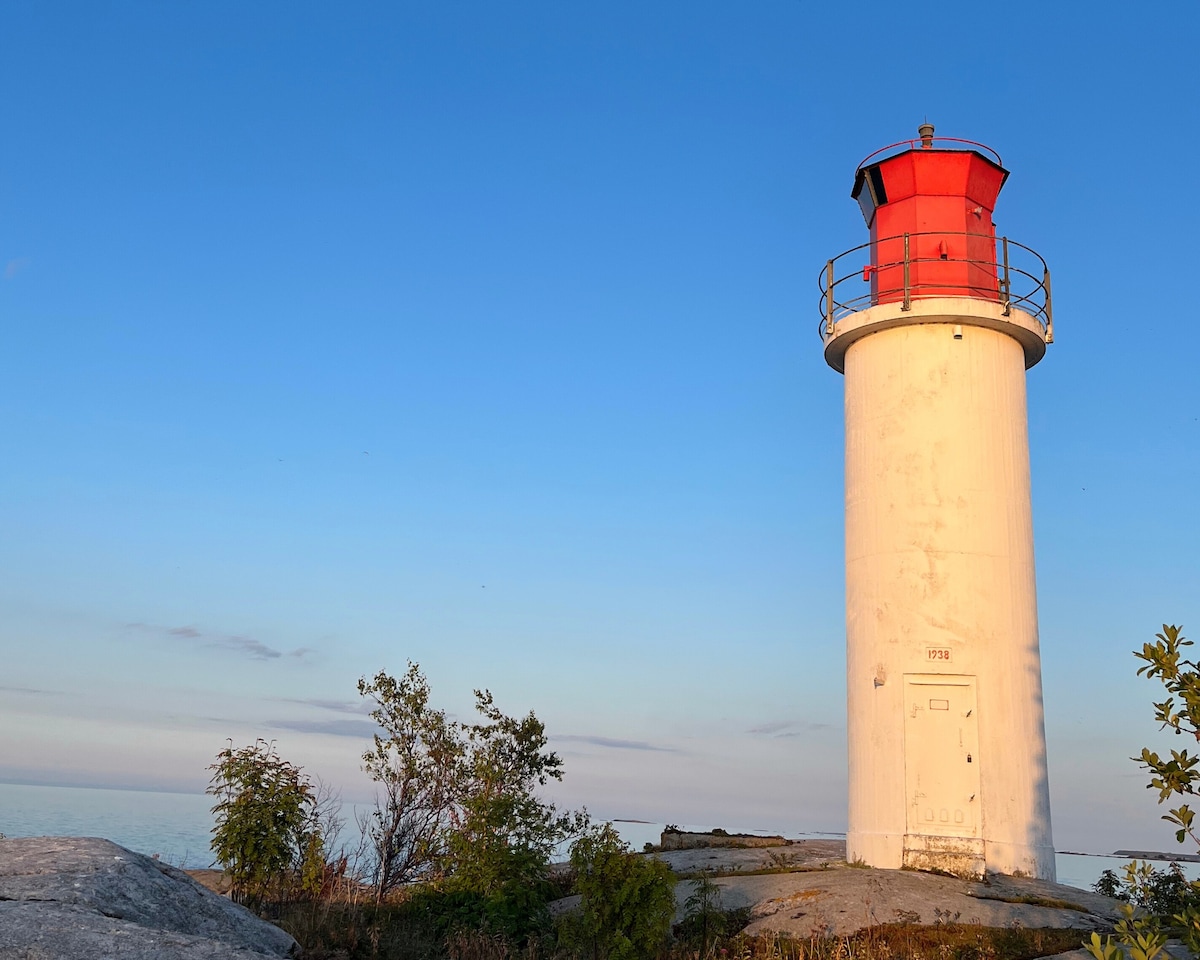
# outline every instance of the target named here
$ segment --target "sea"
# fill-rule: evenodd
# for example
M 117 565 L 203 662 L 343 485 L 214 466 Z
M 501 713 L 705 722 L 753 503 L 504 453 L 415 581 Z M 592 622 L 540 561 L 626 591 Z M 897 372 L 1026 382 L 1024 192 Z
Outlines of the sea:
M 210 848 L 213 798 L 205 795 L 110 789 L 0 783 L 0 834 L 11 838 L 35 836 L 74 836 L 101 837 L 185 869 L 201 869 L 214 865 Z M 1105 869 L 1120 873 L 1128 858 L 1099 854 L 1057 853 L 1056 862 L 1059 883 L 1089 890 Z M 635 819 L 614 819 L 613 823 L 624 840 L 636 851 L 657 840 L 665 824 Z M 792 839 L 837 839 L 841 834 L 798 834 L 783 832 Z M 1200 879 L 1200 863 L 1184 863 L 1180 865 L 1189 879 Z M 707 831 L 713 826 L 681 824 L 681 829 Z M 342 813 L 353 828 L 355 811 L 348 806 Z M 732 825 L 723 825 L 732 832 L 760 833 L 771 831 L 741 830 Z M 343 836 L 342 841 L 352 845 L 356 837 Z

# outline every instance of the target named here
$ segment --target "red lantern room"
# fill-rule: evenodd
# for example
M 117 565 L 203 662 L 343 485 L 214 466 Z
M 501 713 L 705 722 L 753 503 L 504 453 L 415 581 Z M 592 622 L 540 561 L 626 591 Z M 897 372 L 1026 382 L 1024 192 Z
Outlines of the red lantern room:
M 965 296 L 996 301 L 1001 300 L 992 215 L 999 192 L 1009 173 L 995 160 L 983 155 L 979 149 L 934 148 L 934 126 L 925 123 L 920 129 L 921 144 L 873 163 L 872 158 L 892 147 L 871 155 L 857 170 L 852 196 L 858 202 L 870 231 L 871 262 L 863 271 L 869 275 L 873 303 L 896 302 L 908 297 Z
M 926 122 L 919 129 L 919 140 L 902 141 L 871 154 L 857 168 L 852 195 L 859 205 L 870 232 L 869 241 L 827 260 L 820 279 L 822 330 L 827 363 L 841 371 L 848 346 L 877 329 L 903 322 L 929 322 L 928 317 L 944 315 L 949 306 L 936 301 L 959 300 L 952 312 L 962 322 L 1005 329 L 1024 343 L 1029 366 L 1038 361 L 1053 338 L 1050 275 L 1045 261 L 1036 251 L 1005 236 L 997 237 L 992 217 L 998 195 L 1009 174 L 996 151 L 972 141 L 934 137 L 934 127 Z M 963 300 L 983 301 L 969 309 Z

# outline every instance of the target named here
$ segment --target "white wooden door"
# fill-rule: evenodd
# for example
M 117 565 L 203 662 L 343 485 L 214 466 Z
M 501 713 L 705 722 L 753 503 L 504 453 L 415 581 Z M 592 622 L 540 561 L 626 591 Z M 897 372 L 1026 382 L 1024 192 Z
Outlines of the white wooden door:
M 906 785 L 908 800 L 908 833 L 940 836 L 977 837 L 980 832 L 979 768 L 975 677 L 943 675 L 905 675 L 905 755 Z

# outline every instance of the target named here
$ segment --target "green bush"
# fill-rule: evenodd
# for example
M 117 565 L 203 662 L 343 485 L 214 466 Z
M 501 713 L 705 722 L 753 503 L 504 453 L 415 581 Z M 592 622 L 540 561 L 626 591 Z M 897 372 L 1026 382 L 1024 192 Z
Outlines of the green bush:
M 581 896 L 581 910 L 563 925 L 565 938 L 596 960 L 644 960 L 661 952 L 666 946 L 675 909 L 674 876 L 667 865 L 657 860 L 633 854 L 610 823 L 588 830 L 571 845 L 570 857 L 576 876 L 576 890 Z
M 1155 869 L 1148 863 L 1132 861 L 1124 868 L 1125 878 L 1120 878 L 1113 870 L 1105 870 L 1093 886 L 1095 892 L 1129 903 L 1140 909 L 1156 915 L 1169 917 L 1181 912 L 1191 906 L 1200 906 L 1200 891 L 1187 879 L 1178 863 L 1173 862 L 1165 869 Z
M 672 929 L 677 942 L 698 949 L 699 957 L 703 958 L 709 955 L 710 948 L 721 940 L 742 930 L 749 921 L 750 909 L 727 911 L 722 908 L 722 891 L 709 872 L 705 872 L 690 882 L 691 892 L 684 904 L 685 918 Z
M 1096 960 L 1119 960 L 1123 948 L 1136 960 L 1152 960 L 1164 950 L 1169 935 L 1178 936 L 1193 955 L 1200 954 L 1200 884 L 1189 883 L 1176 864 L 1164 872 L 1134 861 L 1127 865 L 1123 884 L 1111 870 L 1104 873 L 1093 889 L 1125 901 L 1120 907 L 1122 918 L 1115 928 L 1116 940 L 1095 934 L 1084 945 Z M 1133 655 L 1144 663 L 1136 673 L 1161 682 L 1168 695 L 1164 701 L 1152 703 L 1161 728 L 1194 741 L 1200 740 L 1200 665 L 1184 656 L 1184 650 L 1192 645 L 1177 626 L 1164 624 L 1154 643 L 1147 643 Z M 1159 805 L 1170 799 L 1186 801 L 1200 793 L 1200 755 L 1189 753 L 1186 747 L 1163 757 L 1146 747 L 1135 760 L 1151 775 L 1147 788 L 1158 792 Z M 1185 801 L 1161 817 L 1177 827 L 1176 840 L 1181 843 L 1189 839 L 1200 848 L 1193 808 Z
M 268 896 L 285 900 L 296 884 L 319 890 L 324 866 L 324 843 L 316 823 L 316 795 L 312 785 L 301 769 L 278 757 L 274 743 L 259 739 L 255 744 L 235 750 L 230 744 L 209 768 L 213 773 L 207 793 L 219 798 L 212 810 L 215 820 L 211 845 L 217 861 L 226 870 L 232 883 L 231 898 L 257 909 Z
M 525 928 L 539 930 L 547 927 L 547 871 L 551 854 L 560 842 L 582 831 L 587 822 L 586 812 L 563 812 L 537 795 L 538 788 L 562 777 L 562 760 L 549 749 L 543 723 L 531 712 L 522 718 L 503 714 L 487 690 L 475 690 L 475 707 L 481 722 L 470 724 L 452 720 L 430 705 L 430 688 L 418 665 L 411 662 L 399 682 L 381 670 L 372 680 L 359 679 L 359 693 L 375 703 L 371 715 L 381 728 L 363 759 L 364 767 L 382 790 L 366 828 L 375 861 L 373 881 L 377 902 L 415 880 L 437 881 L 448 891 L 478 894 L 496 928 L 523 937 Z

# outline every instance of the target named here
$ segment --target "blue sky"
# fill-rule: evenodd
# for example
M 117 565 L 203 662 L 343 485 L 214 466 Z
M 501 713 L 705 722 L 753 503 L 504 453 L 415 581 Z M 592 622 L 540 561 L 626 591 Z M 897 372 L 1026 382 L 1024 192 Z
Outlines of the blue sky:
M 816 332 L 816 276 L 827 257 L 866 239 L 849 187 L 859 159 L 931 119 L 940 133 L 992 144 L 1012 172 L 995 214 L 1001 231 L 1040 250 L 1053 269 L 1057 342 L 1028 379 L 1039 589 L 1055 837 L 1060 848 L 1096 850 L 1173 842 L 1130 755 L 1159 739 L 1131 651 L 1168 620 L 1200 636 L 1200 414 L 1191 169 L 1197 155 L 1196 6 L 799 4 L 172 4 L 10 3 L 0 30 L 3 142 L 0 159 L 0 779 L 198 790 L 224 738 L 276 737 L 282 753 L 359 797 L 363 720 L 353 687 L 358 676 L 421 662 L 440 705 L 465 716 L 473 686 L 488 686 L 509 712 L 537 711 L 567 763 L 559 798 L 600 815 L 795 831 L 845 828 L 841 378 L 824 365 Z

